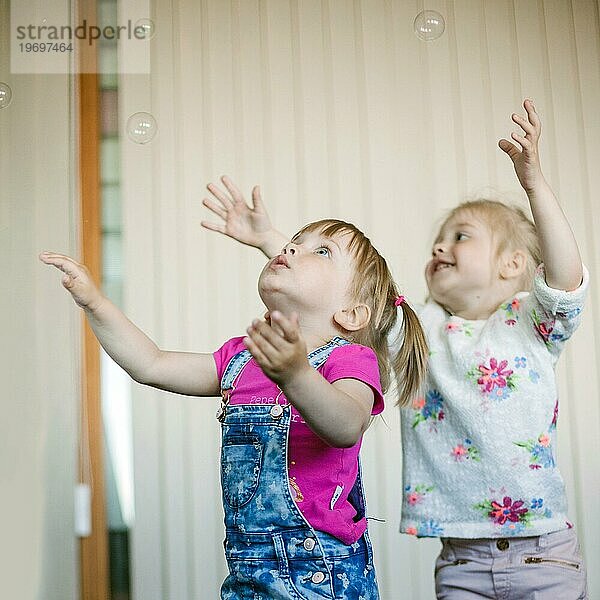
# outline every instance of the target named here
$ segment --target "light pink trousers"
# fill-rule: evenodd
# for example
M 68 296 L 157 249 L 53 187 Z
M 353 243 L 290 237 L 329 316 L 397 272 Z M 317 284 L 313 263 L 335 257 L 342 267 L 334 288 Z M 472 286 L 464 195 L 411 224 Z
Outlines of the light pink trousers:
M 566 529 L 537 537 L 484 539 L 474 539 L 442 538 L 442 549 L 436 561 L 435 570 L 436 595 L 439 600 L 473 600 L 482 598 L 500 600 L 572 600 L 587 599 L 586 571 L 574 529 Z

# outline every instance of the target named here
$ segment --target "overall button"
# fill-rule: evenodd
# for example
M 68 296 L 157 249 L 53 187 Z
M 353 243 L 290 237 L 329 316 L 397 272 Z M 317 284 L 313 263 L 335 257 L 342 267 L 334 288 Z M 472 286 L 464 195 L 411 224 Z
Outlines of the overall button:
M 325 574 L 319 571 L 317 571 L 312 575 L 311 579 L 312 583 L 317 584 L 318 584 L 322 583 L 325 579 Z
M 500 551 L 504 551 L 508 549 L 510 545 L 509 541 L 504 538 L 502 538 L 497 540 L 496 545 L 497 547 Z
M 304 549 L 309 552 L 313 550 L 316 544 L 316 543 L 314 539 L 309 537 L 304 540 L 303 545 Z
M 283 409 L 281 405 L 277 404 L 276 404 L 274 405 L 273 405 L 270 411 L 270 413 L 273 418 L 277 418 L 281 417 L 283 413 Z

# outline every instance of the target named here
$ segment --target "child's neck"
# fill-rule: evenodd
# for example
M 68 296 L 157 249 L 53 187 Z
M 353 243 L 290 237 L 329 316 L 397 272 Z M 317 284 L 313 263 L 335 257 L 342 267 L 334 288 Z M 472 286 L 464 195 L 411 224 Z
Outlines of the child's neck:
M 316 349 L 325 344 L 333 338 L 337 336 L 341 337 L 345 337 L 343 332 L 338 331 L 332 326 L 324 327 L 323 324 L 314 323 L 307 319 L 300 318 L 300 332 L 306 343 L 308 353 Z
M 343 330 L 337 327 L 332 317 L 326 317 L 322 315 L 313 314 L 296 310 L 292 310 L 287 306 L 285 310 L 278 306 L 277 308 L 272 307 L 268 307 L 269 312 L 276 310 L 288 317 L 295 311 L 298 316 L 298 323 L 300 334 L 306 344 L 308 353 L 324 345 L 336 336 L 347 337 Z
M 503 303 L 520 291 L 512 287 L 500 287 L 495 294 L 479 297 L 463 298 L 460 304 L 457 303 L 452 306 L 443 306 L 445 310 L 452 315 L 467 320 L 477 321 L 478 320 L 486 320 L 492 316 L 501 305 Z

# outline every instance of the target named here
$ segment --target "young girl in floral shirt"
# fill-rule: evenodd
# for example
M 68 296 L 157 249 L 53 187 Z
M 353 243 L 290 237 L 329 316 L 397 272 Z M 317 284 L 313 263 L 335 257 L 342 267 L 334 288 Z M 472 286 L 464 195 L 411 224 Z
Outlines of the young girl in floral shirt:
M 535 225 L 519 210 L 494 201 L 480 200 L 462 204 L 451 212 L 438 233 L 425 271 L 430 298 L 419 313 L 431 349 L 425 392 L 402 409 L 403 482 L 404 487 L 401 531 L 420 537 L 441 537 L 443 547 L 435 565 L 437 598 L 463 600 L 470 598 L 586 598 L 585 570 L 574 530 L 568 519 L 564 486 L 554 455 L 558 406 L 554 367 L 567 339 L 578 326 L 588 281 L 572 231 L 541 170 L 537 148 L 542 124 L 531 100 L 524 101 L 526 118 L 513 113 L 512 119 L 524 132 L 511 134 L 518 147 L 504 138 L 498 144 L 513 162 L 518 179 L 527 194 Z M 257 193 L 253 210 L 241 205 L 220 208 L 225 224 L 207 226 L 268 252 L 279 243 Z

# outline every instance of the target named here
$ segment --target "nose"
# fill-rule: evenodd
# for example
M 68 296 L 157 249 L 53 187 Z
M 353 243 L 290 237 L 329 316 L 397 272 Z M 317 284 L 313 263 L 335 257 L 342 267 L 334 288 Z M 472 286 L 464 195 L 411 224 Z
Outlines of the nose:
M 297 246 L 292 242 L 290 242 L 284 246 L 282 253 L 285 254 L 295 255 L 298 251 Z
M 446 249 L 445 245 L 441 242 L 436 242 L 433 246 L 432 251 L 432 255 L 435 256 L 443 253 L 447 250 Z

